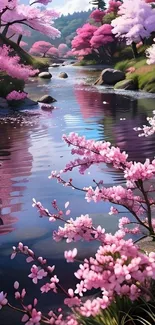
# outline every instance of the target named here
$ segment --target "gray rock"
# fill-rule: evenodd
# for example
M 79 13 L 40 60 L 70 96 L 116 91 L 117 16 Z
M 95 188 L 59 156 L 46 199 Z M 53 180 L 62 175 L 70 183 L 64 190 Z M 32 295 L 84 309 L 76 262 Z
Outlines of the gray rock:
M 59 78 L 68 78 L 68 77 L 67 73 L 63 72 L 62 71 L 59 75 Z
M 95 83 L 95 85 L 104 85 L 102 84 L 114 85 L 118 82 L 125 79 L 125 73 L 119 70 L 112 69 L 110 68 L 106 68 L 108 69 L 104 69 L 101 73 L 100 77 L 99 78 Z
M 24 101 L 24 105 L 27 106 L 31 106 L 38 105 L 38 102 L 35 101 L 29 98 L 26 98 Z
M 46 95 L 42 96 L 39 100 L 38 98 L 38 102 L 50 104 L 51 103 L 56 102 L 56 98 L 55 100 L 52 96 L 48 95 Z
M 120 81 L 115 84 L 114 89 L 118 89 L 131 90 L 137 90 L 138 88 L 137 84 L 133 81 L 135 80 L 129 79 L 127 80 Z
M 60 65 L 56 63 L 54 63 L 50 66 L 53 67 L 59 67 Z
M 51 79 L 52 78 L 52 74 L 48 72 L 41 72 L 41 74 L 40 72 L 38 76 L 41 78 L 46 79 Z
M 38 104 L 39 103 L 29 98 L 25 98 L 25 99 L 18 102 L 19 103 L 14 102 L 14 101 L 9 103 L 10 105 L 8 106 L 12 109 L 19 110 L 31 109 L 36 108 L 36 107 Z
M 7 109 L 9 106 L 7 100 L 4 98 L 0 97 L 0 109 Z

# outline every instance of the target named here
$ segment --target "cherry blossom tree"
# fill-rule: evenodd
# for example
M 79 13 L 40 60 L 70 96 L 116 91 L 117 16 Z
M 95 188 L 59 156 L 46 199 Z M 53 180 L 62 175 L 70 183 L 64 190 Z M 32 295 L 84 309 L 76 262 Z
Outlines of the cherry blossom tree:
M 46 5 L 52 1 L 48 0 L 44 0 L 34 1 L 27 5 L 21 4 L 19 0 L 4 0 L 0 2 L 0 38 L 1 44 L 4 44 L 8 46 L 8 48 L 5 47 L 6 59 L 6 64 L 1 65 L 1 69 L 6 72 L 13 77 L 17 74 L 17 77 L 22 79 L 22 75 L 24 80 L 27 79 L 28 75 L 32 75 L 33 73 L 31 68 L 20 65 L 20 60 L 18 56 L 15 56 L 15 60 L 18 64 L 16 73 L 13 68 L 13 63 L 12 59 L 13 58 L 9 59 L 10 52 L 12 56 L 11 48 L 18 54 L 23 61 L 28 63 L 32 61 L 30 55 L 23 50 L 19 45 L 21 41 L 22 35 L 30 36 L 30 30 L 36 30 L 52 38 L 60 36 L 60 32 L 53 27 L 53 20 L 60 16 L 53 10 L 40 8 L 40 4 Z M 10 39 L 15 35 L 18 36 L 17 44 Z M 4 48 L 1 48 L 0 51 L 1 51 L 2 61 L 4 64 L 4 58 L 2 52 Z M 21 67 L 21 75 L 19 71 Z M 32 6 L 33 3 L 36 6 Z M 8 63 L 11 67 L 9 68 Z M 25 70 L 25 75 L 23 74 Z
M 0 47 L 0 71 L 7 73 L 7 74 L 13 78 L 22 79 L 22 80 L 26 80 L 31 76 L 35 75 L 38 71 L 39 70 L 33 70 L 31 67 L 20 64 L 20 58 L 17 56 L 13 56 L 11 55 L 12 53 L 11 49 L 4 45 L 3 47 Z
M 84 56 L 92 53 L 93 49 L 91 47 L 90 41 L 95 31 L 98 29 L 97 26 L 94 26 L 88 23 L 86 24 L 85 24 L 80 28 L 78 28 L 76 32 L 77 32 L 77 36 L 75 36 L 72 42 L 72 51 L 73 55 L 78 56 Z
M 96 9 L 90 14 L 90 18 L 94 20 L 94 22 L 97 22 L 102 23 L 103 17 L 104 17 L 106 13 L 107 12 L 100 9 Z
M 107 13 L 111 13 L 112 12 L 117 13 L 119 8 L 122 4 L 122 2 L 117 0 L 110 0 L 108 4 L 108 9 L 106 11 Z
M 29 52 L 32 54 L 36 54 L 40 56 L 45 57 L 47 53 L 52 46 L 52 44 L 48 42 L 44 41 L 38 41 L 34 43 L 31 48 Z
M 66 44 L 62 43 L 58 46 L 59 57 L 64 57 L 69 50 L 68 46 Z
M 59 56 L 59 52 L 57 48 L 53 46 L 48 50 L 47 55 L 48 57 L 57 58 Z
M 101 47 L 106 44 L 114 42 L 114 35 L 112 33 L 112 29 L 111 25 L 107 24 L 103 24 L 105 25 L 100 26 L 94 33 L 90 41 L 92 48 L 97 49 Z
M 152 8 L 151 4 L 147 3 L 143 0 L 136 0 L 136 1 L 133 6 L 133 1 L 131 0 L 124 0 L 123 4 L 119 7 L 119 13 L 118 11 L 119 16 L 111 22 L 113 29 L 112 31 L 115 36 L 121 39 L 125 39 L 127 44 L 128 45 L 132 45 L 133 49 L 134 55 L 137 56 L 137 53 L 135 43 L 137 43 L 143 40 L 145 40 L 145 38 L 149 38 L 152 32 L 155 31 L 155 9 Z
M 8 36 L 7 35 L 9 28 L 12 28 L 17 34 L 17 32 L 24 35 L 25 29 L 27 26 L 31 29 L 37 30 L 38 31 L 52 38 L 54 38 L 60 36 L 60 32 L 56 29 L 53 26 L 53 20 L 59 17 L 59 14 L 57 13 L 53 10 L 47 10 L 49 9 L 42 10 L 38 7 L 29 5 L 19 4 L 21 3 L 17 0 L 9 1 L 10 0 L 7 0 L 3 1 L 3 6 L 1 3 L 1 15 L 0 13 L 1 19 L 0 28 L 1 34 L 2 32 L 4 36 Z M 38 1 L 34 2 L 37 3 L 42 3 L 44 2 Z M 44 4 L 49 2 L 45 1 Z

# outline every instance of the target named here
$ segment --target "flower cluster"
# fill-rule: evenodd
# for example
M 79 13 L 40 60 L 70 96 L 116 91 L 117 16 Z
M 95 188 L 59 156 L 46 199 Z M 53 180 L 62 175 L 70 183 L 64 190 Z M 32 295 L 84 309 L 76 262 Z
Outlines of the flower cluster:
M 7 95 L 6 99 L 9 101 L 16 100 L 17 101 L 22 100 L 26 98 L 27 98 L 27 93 L 18 91 L 16 91 L 15 90 L 11 92 Z
M 137 131 L 143 131 L 143 132 L 139 134 L 139 137 L 145 136 L 146 137 L 153 135 L 155 132 L 155 116 L 151 117 L 147 117 L 147 120 L 149 125 L 147 126 L 148 125 L 143 125 L 142 129 L 141 127 L 135 127 L 134 130 Z M 155 114 L 155 111 L 153 111 L 153 114 Z

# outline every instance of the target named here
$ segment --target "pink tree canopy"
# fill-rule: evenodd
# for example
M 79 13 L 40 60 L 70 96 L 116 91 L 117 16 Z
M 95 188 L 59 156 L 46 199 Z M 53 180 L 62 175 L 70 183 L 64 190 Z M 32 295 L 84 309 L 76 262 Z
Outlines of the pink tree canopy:
M 91 18 L 96 22 L 102 22 L 102 20 L 106 13 L 105 11 L 99 9 L 95 9 L 90 15 L 90 19 Z
M 112 42 L 114 41 L 114 37 L 112 33 L 112 28 L 110 24 L 105 24 L 101 26 L 100 26 L 94 33 L 90 41 L 91 46 L 95 49 L 97 49 L 102 46 Z
M 119 16 L 111 22 L 112 27 L 113 27 L 112 31 L 116 36 L 117 37 L 124 39 L 126 39 L 127 44 L 129 45 L 133 42 L 139 42 L 143 39 L 148 38 L 153 31 L 155 31 L 155 9 L 152 8 L 151 4 L 147 3 L 143 0 L 136 0 L 133 6 L 133 0 L 124 0 L 123 4 L 120 7 L 118 12 Z
M 85 24 L 80 28 L 78 28 L 76 32 L 77 32 L 77 36 L 75 36 L 72 42 L 72 51 L 73 55 L 78 56 L 82 56 L 87 55 L 92 53 L 92 49 L 91 46 L 90 41 L 94 33 L 98 28 L 97 26 L 94 26 L 88 23 L 86 24 Z
M 108 8 L 106 12 L 109 13 L 113 12 L 117 13 L 117 12 L 119 8 L 122 4 L 122 2 L 120 1 L 114 0 L 110 0 L 108 4 Z
M 11 49 L 4 45 L 3 47 L 0 47 L 0 71 L 4 71 L 6 73 L 10 76 L 14 78 L 25 80 L 26 80 L 31 76 L 35 75 L 38 71 L 39 70 L 34 70 L 30 67 L 19 63 L 20 62 L 20 58 L 17 56 L 10 56 L 11 52 Z
M 58 47 L 59 57 L 64 57 L 68 51 L 69 50 L 68 46 L 64 43 L 61 43 Z
M 59 17 L 59 14 L 52 10 L 45 9 L 45 10 L 41 9 L 40 7 L 29 5 L 20 4 L 19 0 L 11 0 L 13 1 L 6 0 L 2 0 L 0 5 L 1 19 L 1 23 L 0 25 L 1 31 L 5 36 L 10 28 L 17 33 L 24 35 L 25 31 L 25 27 L 29 27 L 42 33 L 52 38 L 60 36 L 60 32 L 55 28 L 53 26 L 53 20 Z M 51 1 L 44 0 L 39 1 L 35 1 L 34 3 L 48 4 Z
M 48 42 L 44 41 L 38 41 L 34 43 L 31 48 L 29 52 L 32 54 L 36 54 L 41 56 L 44 57 L 45 57 L 49 49 L 51 48 L 52 44 Z
M 48 50 L 47 55 L 49 57 L 58 57 L 59 56 L 59 52 L 57 48 L 53 46 Z

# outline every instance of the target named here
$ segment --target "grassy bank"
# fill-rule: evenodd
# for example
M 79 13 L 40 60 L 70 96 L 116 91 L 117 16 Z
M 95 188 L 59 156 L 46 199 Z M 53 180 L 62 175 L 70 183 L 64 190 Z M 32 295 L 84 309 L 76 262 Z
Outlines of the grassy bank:
M 136 69 L 135 70 L 134 72 L 127 72 L 126 75 L 126 79 L 132 79 L 138 84 L 138 88 L 145 91 L 155 93 L 155 65 L 147 65 L 145 57 L 140 57 L 136 59 L 130 59 L 121 61 L 116 63 L 115 65 L 115 69 L 118 69 L 125 72 L 127 71 L 127 69 L 132 67 Z

